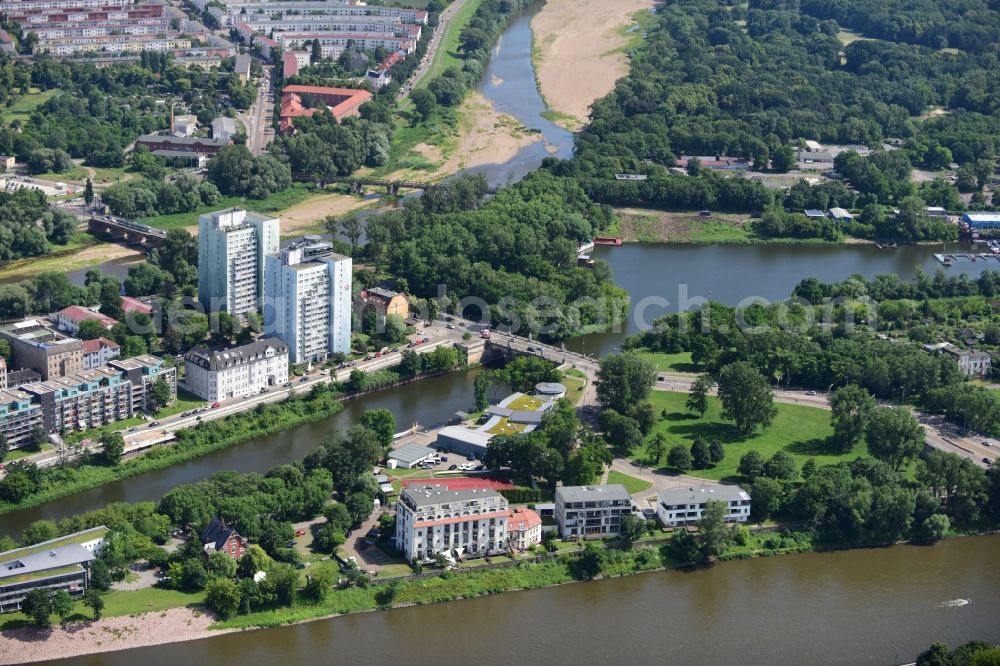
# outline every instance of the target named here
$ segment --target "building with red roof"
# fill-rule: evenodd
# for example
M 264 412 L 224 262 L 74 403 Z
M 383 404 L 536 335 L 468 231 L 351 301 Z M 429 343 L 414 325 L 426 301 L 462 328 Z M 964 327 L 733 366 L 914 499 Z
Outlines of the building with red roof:
M 541 532 L 542 520 L 538 513 L 533 510 L 519 507 L 510 507 L 507 516 L 508 543 L 512 549 L 523 550 L 541 542 Z
M 124 312 L 129 313 L 140 313 L 152 316 L 153 308 L 150 304 L 135 298 L 128 296 L 123 296 L 122 298 L 121 305 Z
M 84 368 L 88 370 L 100 367 L 106 365 L 108 361 L 119 356 L 121 351 L 121 346 L 109 339 L 102 336 L 95 339 L 82 341 Z
M 101 323 L 105 330 L 109 330 L 115 325 L 119 323 L 117 320 L 102 314 L 92 309 L 77 305 L 72 305 L 58 312 L 54 316 L 55 322 L 60 329 L 67 331 L 74 335 L 78 332 L 81 324 L 85 321 L 93 320 Z
M 283 88 L 280 115 L 280 129 L 285 132 L 292 131 L 294 118 L 310 116 L 325 109 L 321 107 L 308 106 L 302 97 L 308 95 L 316 104 L 322 104 L 338 121 L 346 117 L 359 115 L 359 108 L 373 97 L 372 93 L 366 90 L 302 85 L 290 85 Z

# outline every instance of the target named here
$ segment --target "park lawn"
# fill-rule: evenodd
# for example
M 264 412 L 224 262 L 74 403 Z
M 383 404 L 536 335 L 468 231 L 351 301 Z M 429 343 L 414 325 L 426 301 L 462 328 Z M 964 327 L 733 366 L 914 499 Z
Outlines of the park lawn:
M 690 352 L 669 353 L 663 352 L 653 352 L 646 349 L 636 349 L 634 353 L 653 364 L 654 368 L 659 372 L 694 373 L 698 373 L 698 368 L 692 361 L 692 357 Z
M 204 406 L 207 402 L 199 397 L 182 389 L 178 389 L 176 400 L 170 405 L 160 410 L 155 414 L 156 418 L 162 418 L 186 411 L 195 408 Z
M 59 93 L 58 89 L 49 90 L 42 92 L 36 88 L 32 88 L 30 94 L 21 96 L 11 105 L 0 109 L 0 120 L 3 124 L 8 125 L 17 119 L 23 122 L 30 120 L 30 114 L 37 108 Z
M 203 604 L 205 592 L 192 593 L 156 587 L 150 587 L 138 590 L 128 591 L 115 590 L 101 596 L 105 603 L 103 617 L 115 617 Z M 0 630 L 19 628 L 30 624 L 27 618 L 21 611 L 4 615 L 0 625 Z M 82 601 L 76 601 L 73 607 L 73 611 L 69 617 L 69 621 L 78 621 L 89 620 L 92 616 L 91 610 L 82 604 Z
M 33 174 L 32 177 L 50 181 L 61 182 L 77 181 L 83 183 L 86 179 L 88 174 L 84 168 L 79 166 L 74 166 L 68 170 L 60 173 L 52 172 Z
M 209 205 L 203 205 L 194 211 L 149 217 L 139 220 L 144 224 L 166 230 L 180 229 L 197 225 L 199 215 L 231 207 L 242 207 L 259 213 L 276 213 L 305 201 L 314 191 L 301 184 L 293 185 L 262 200 L 247 199 L 243 197 L 233 196 L 222 197 L 219 202 Z
M 827 441 L 832 434 L 829 411 L 819 408 L 775 402 L 778 412 L 771 426 L 746 439 L 739 438 L 731 423 L 721 418 L 721 404 L 716 397 L 708 397 L 709 407 L 703 419 L 685 409 L 687 393 L 657 392 L 651 394 L 649 400 L 658 416 L 666 409 L 667 418 L 660 417 L 649 436 L 645 438 L 647 444 L 659 433 L 665 436 L 667 450 L 679 443 L 689 446 L 698 435 L 708 440 L 719 439 L 724 445 L 726 457 L 712 469 L 686 471 L 689 475 L 715 480 L 738 480 L 737 470 L 740 458 L 750 450 L 756 450 L 766 459 L 782 449 L 791 454 L 800 468 L 811 457 L 821 466 L 868 455 L 866 444 L 862 442 L 849 451 L 841 452 L 831 448 Z M 633 452 L 632 458 L 642 462 L 649 462 L 649 455 L 644 450 Z
M 586 379 L 582 372 L 575 369 L 571 369 L 566 372 L 562 378 L 562 382 L 567 389 L 566 398 L 574 405 L 578 404 L 582 398 L 586 383 Z
M 611 470 L 608 475 L 607 484 L 619 484 L 625 487 L 629 494 L 632 495 L 645 491 L 652 486 L 651 482 L 619 472 L 615 470 Z

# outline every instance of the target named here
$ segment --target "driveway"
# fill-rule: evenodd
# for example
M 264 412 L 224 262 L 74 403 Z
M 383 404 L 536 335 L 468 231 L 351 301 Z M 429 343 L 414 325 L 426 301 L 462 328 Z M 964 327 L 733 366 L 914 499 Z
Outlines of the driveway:
M 642 479 L 651 483 L 651 487 L 644 491 L 635 494 L 631 497 L 642 508 L 655 505 L 657 493 L 663 490 L 681 487 L 715 487 L 724 484 L 692 476 L 672 474 L 660 469 L 651 468 L 622 458 L 617 458 L 612 462 L 611 469 L 624 474 Z

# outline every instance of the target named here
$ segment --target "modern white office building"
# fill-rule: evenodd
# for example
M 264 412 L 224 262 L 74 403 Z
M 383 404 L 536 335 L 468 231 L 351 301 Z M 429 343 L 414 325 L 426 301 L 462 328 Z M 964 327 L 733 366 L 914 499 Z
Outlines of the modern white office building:
M 452 560 L 468 557 L 480 557 L 505 552 L 508 546 L 507 529 L 508 501 L 494 489 L 449 490 L 447 486 L 439 484 L 420 485 L 409 486 L 403 490 L 397 503 L 396 544 L 409 562 L 432 560 L 439 553 Z
M 259 309 L 263 284 L 264 258 L 269 254 L 279 252 L 279 219 L 273 217 L 247 211 L 239 207 L 201 215 L 199 219 L 199 300 L 207 311 L 226 311 L 237 318 Z
M 631 513 L 631 498 L 627 490 L 620 484 L 588 486 L 565 486 L 556 488 L 554 514 L 561 536 L 564 540 L 589 539 L 599 539 L 619 536 L 621 519 Z
M 288 346 L 277 338 L 263 338 L 255 342 L 224 350 L 193 349 L 185 355 L 185 386 L 187 390 L 208 401 L 217 401 L 257 394 L 270 387 L 280 386 L 288 381 Z
M 701 518 L 708 502 L 712 501 L 723 502 L 726 506 L 726 522 L 745 522 L 749 519 L 751 502 L 751 496 L 739 486 L 729 485 L 719 485 L 710 487 L 684 487 L 665 490 L 659 493 L 657 499 L 657 516 L 663 525 L 669 527 L 682 526 L 695 523 Z
M 295 363 L 326 359 L 330 353 L 350 353 L 352 306 L 352 258 L 327 252 L 320 254 L 311 253 L 311 245 L 294 245 L 266 257 L 264 318 L 265 334 L 282 339 L 288 346 L 290 362 Z

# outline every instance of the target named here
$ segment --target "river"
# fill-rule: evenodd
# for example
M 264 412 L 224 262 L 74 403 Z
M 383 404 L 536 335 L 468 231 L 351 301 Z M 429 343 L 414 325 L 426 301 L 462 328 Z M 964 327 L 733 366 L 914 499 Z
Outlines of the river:
M 442 664 L 623 664 L 870 665 L 884 666 L 909 662 L 935 639 L 955 645 L 975 638 L 1000 643 L 1000 536 L 953 539 L 930 547 L 898 546 L 894 548 L 797 555 L 724 563 L 696 572 L 661 572 L 596 582 L 336 618 L 311 623 L 68 660 L 67 664 L 114 666 L 173 666 L 186 663 L 238 663 L 244 666 L 268 666 L 272 664 L 398 664 L 438 666 Z
M 327 434 L 336 429 L 347 429 L 356 424 L 364 411 L 385 408 L 395 415 L 398 430 L 404 430 L 416 422 L 423 426 L 442 425 L 457 411 L 467 411 L 472 408 L 474 379 L 479 369 L 448 374 L 365 396 L 345 402 L 345 409 L 335 416 L 210 453 L 187 462 L 112 483 L 31 508 L 0 516 L 0 533 L 19 537 L 24 528 L 32 522 L 42 519 L 54 520 L 100 508 L 112 502 L 156 500 L 176 486 L 201 480 L 221 470 L 232 470 L 240 472 L 264 472 L 279 465 L 300 460 L 316 447 Z

